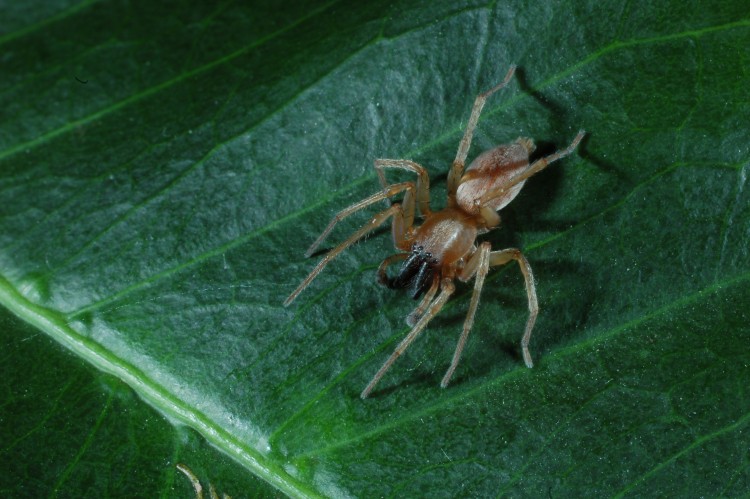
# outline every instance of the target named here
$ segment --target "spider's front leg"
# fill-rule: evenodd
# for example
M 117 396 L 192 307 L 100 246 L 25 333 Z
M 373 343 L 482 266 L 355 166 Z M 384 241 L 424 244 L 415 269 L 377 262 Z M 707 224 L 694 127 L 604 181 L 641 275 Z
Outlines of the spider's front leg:
M 388 218 L 393 217 L 394 235 L 398 232 L 400 234 L 404 233 L 411 227 L 411 221 L 404 222 L 404 213 L 413 214 L 409 217 L 413 220 L 414 206 L 414 193 L 415 187 L 412 181 L 392 185 L 383 191 L 375 194 L 359 202 L 354 204 L 335 215 L 320 237 L 315 241 L 306 254 L 308 257 L 312 253 L 332 230 L 337 223 L 357 211 L 406 190 L 403 203 L 404 207 L 398 203 L 373 216 L 370 221 L 341 243 L 330 251 L 290 295 L 284 302 L 285 306 L 289 305 L 311 282 L 324 268 L 334 258 L 368 233 L 383 224 Z
M 384 168 L 393 168 L 406 170 L 417 174 L 416 193 L 416 201 L 421 215 L 426 218 L 431 212 L 430 208 L 429 185 L 429 177 L 427 171 L 420 165 L 410 160 L 396 159 L 376 159 L 375 166 L 383 190 L 389 187 L 385 175 Z
M 432 318 L 438 314 L 453 293 L 455 289 L 452 279 L 448 278 L 443 278 L 440 286 L 441 290 L 440 293 L 430 306 L 425 314 L 418 321 L 407 336 L 402 341 L 364 389 L 360 395 L 362 399 L 366 398 L 379 381 L 392 365 L 411 344 L 424 329 Z
M 413 327 L 423 315 L 427 307 L 432 301 L 436 294 L 439 288 L 440 280 L 439 276 L 435 275 L 432 284 L 425 294 L 418 306 L 407 316 L 406 320 L 407 326 Z
M 471 302 L 462 333 L 455 351 L 451 365 L 441 382 L 441 387 L 446 388 L 458 364 L 463 349 L 473 324 L 474 319 L 485 278 L 488 272 L 489 267 L 503 265 L 513 260 L 518 262 L 525 281 L 530 315 L 529 316 L 521 343 L 522 353 L 526 366 L 530 368 L 534 366 L 528 347 L 532 331 L 539 311 L 532 270 L 527 260 L 519 250 L 514 248 L 491 252 L 490 243 L 484 242 L 470 258 L 465 267 L 459 271 L 458 276 L 463 282 L 475 277 L 475 284 Z
M 475 313 L 478 307 L 479 300 L 484 281 L 490 264 L 491 246 L 489 242 L 484 242 L 479 247 L 469 258 L 466 264 L 458 273 L 458 278 L 465 282 L 475 277 L 474 289 L 471 301 L 464 324 L 463 329 L 454 354 L 451 365 L 441 382 L 441 387 L 446 388 L 458 364 L 467 339 L 473 325 Z

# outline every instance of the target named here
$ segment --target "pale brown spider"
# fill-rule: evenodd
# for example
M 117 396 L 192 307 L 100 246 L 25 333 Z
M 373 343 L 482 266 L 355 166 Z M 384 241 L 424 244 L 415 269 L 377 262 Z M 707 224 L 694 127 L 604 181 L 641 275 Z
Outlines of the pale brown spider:
M 464 166 L 474 130 L 487 98 L 508 84 L 515 71 L 515 66 L 511 66 L 502 82 L 476 98 L 466 130 L 447 178 L 447 208 L 436 212 L 431 211 L 429 200 L 429 179 L 426 169 L 410 160 L 377 159 L 375 166 L 383 190 L 339 212 L 305 254 L 309 257 L 339 221 L 364 208 L 404 191 L 404 200 L 375 215 L 369 222 L 328 253 L 283 303 L 287 306 L 305 289 L 330 261 L 354 243 L 392 217 L 392 234 L 395 247 L 403 252 L 388 257 L 381 264 L 378 271 L 379 282 L 390 288 L 411 288 L 413 299 L 424 296 L 416 308 L 406 319 L 411 330 L 361 393 L 361 398 L 366 398 L 392 364 L 410 345 L 445 304 L 455 289 L 453 281 L 457 278 L 465 282 L 475 277 L 474 289 L 467 316 L 450 367 L 440 383 L 443 388 L 447 386 L 456 368 L 473 323 L 482 287 L 490 266 L 502 265 L 516 260 L 524 277 L 530 313 L 521 342 L 521 348 L 526 367 L 533 367 L 528 345 L 538 311 L 538 305 L 531 266 L 521 252 L 516 247 L 492 252 L 490 242 L 476 243 L 477 236 L 500 226 L 500 217 L 497 212 L 515 198 L 527 179 L 551 163 L 572 153 L 585 134 L 582 129 L 567 148 L 529 164 L 529 155 L 536 147 L 531 139 L 519 138 L 511 144 L 501 145 L 478 156 L 464 173 Z M 383 171 L 387 168 L 397 168 L 415 173 L 418 181 L 388 185 Z M 397 260 L 405 260 L 398 275 L 393 279 L 386 274 L 387 266 Z M 421 226 L 413 226 L 417 205 L 424 221 Z

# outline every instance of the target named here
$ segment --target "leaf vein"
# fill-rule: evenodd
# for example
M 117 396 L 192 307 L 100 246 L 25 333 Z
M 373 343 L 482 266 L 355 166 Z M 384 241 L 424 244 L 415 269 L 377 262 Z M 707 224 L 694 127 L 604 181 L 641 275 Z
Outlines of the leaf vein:
M 495 387 L 525 374 L 529 371 L 524 367 L 518 367 L 493 379 L 487 381 L 471 389 L 461 393 L 442 398 L 438 401 L 412 411 L 407 415 L 378 426 L 359 435 L 321 448 L 308 451 L 298 454 L 297 458 L 328 453 L 368 438 L 371 438 L 405 424 L 439 411 L 446 407 L 455 407 L 458 402 L 465 401 Z M 709 285 L 690 294 L 663 305 L 637 318 L 597 334 L 592 334 L 591 338 L 548 354 L 548 359 L 558 359 L 575 354 L 583 350 L 611 339 L 642 324 L 652 320 L 674 310 L 687 306 L 711 294 L 722 292 L 731 287 L 746 284 L 750 279 L 750 271 L 730 279 L 714 284 Z M 749 414 L 746 419 L 750 418 Z
M 61 135 L 74 131 L 78 128 L 117 111 L 146 98 L 168 89 L 180 83 L 214 68 L 230 62 L 248 52 L 261 46 L 303 23 L 326 11 L 341 0 L 333 0 L 312 9 L 308 15 L 304 16 L 280 29 L 260 38 L 252 43 L 233 52 L 203 65 L 184 72 L 173 78 L 143 90 L 102 109 L 86 116 L 69 122 L 56 129 L 52 130 L 26 142 L 10 147 L 0 153 L 0 160 L 2 160 L 45 143 Z

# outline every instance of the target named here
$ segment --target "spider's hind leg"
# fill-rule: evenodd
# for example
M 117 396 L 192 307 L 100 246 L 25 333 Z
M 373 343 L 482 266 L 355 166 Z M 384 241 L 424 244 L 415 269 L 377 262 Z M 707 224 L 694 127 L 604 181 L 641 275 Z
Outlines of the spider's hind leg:
M 571 154 L 575 149 L 586 134 L 585 130 L 580 130 L 569 146 L 564 149 L 544 157 L 537 160 L 527 168 L 509 179 L 509 180 L 498 187 L 485 193 L 480 200 L 480 205 L 485 206 L 489 205 L 494 201 L 506 195 L 511 188 L 523 182 L 530 177 L 544 169 L 552 163 L 561 159 Z M 518 139 L 521 141 L 529 139 Z
M 469 120 L 466 127 L 464 135 L 459 145 L 458 151 L 448 175 L 447 184 L 449 197 L 454 197 L 465 166 L 465 162 L 471 143 L 473 134 L 486 101 L 490 96 L 507 85 L 510 81 L 516 69 L 516 65 L 511 65 L 503 81 L 494 87 L 476 97 Z

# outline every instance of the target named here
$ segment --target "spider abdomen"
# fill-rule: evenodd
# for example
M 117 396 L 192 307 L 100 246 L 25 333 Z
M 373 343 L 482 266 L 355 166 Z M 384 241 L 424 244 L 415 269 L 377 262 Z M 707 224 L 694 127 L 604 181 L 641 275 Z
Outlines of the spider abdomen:
M 475 219 L 462 211 L 454 208 L 448 208 L 441 211 L 430 214 L 416 232 L 414 239 L 415 244 L 424 248 L 424 252 L 429 252 L 438 263 L 443 266 L 449 265 L 457 261 L 466 255 L 472 250 L 477 234 L 477 227 Z
M 499 146 L 495 148 L 484 152 L 474 159 L 461 179 L 456 194 L 456 202 L 466 213 L 479 214 L 480 200 L 484 194 L 499 188 L 519 173 L 528 168 L 529 164 L 529 154 L 536 148 L 530 139 L 520 138 L 513 143 Z M 525 182 L 521 182 L 509 188 L 505 195 L 499 197 L 486 205 L 495 211 L 499 210 L 512 201 L 520 191 Z

